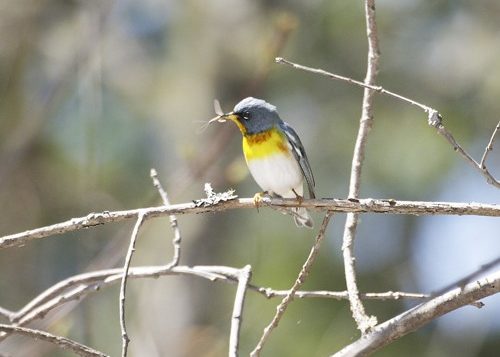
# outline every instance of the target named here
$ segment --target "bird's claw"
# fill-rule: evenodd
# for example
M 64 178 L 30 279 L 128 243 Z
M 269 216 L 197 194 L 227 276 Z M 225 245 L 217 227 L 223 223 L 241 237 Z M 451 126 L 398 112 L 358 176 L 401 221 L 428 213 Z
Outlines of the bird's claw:
M 259 192 L 254 195 L 253 200 L 255 206 L 258 212 L 260 206 L 262 206 L 262 204 L 265 199 L 265 197 L 268 193 L 264 191 L 265 192 Z

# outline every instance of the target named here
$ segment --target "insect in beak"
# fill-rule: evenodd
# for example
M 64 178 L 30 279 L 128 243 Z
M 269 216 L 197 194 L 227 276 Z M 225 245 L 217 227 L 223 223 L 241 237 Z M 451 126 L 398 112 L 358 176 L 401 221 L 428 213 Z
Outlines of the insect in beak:
M 222 115 L 217 115 L 217 116 L 213 118 L 208 121 L 208 124 L 210 124 L 217 121 L 218 122 L 222 123 L 226 121 L 225 116 L 227 115 L 225 114 L 220 114 Z
M 214 122 L 218 122 L 222 123 L 227 121 L 227 119 L 232 119 L 230 118 L 234 117 L 234 112 L 224 113 L 221 108 L 220 102 L 216 99 L 214 101 L 214 109 L 217 116 L 209 120 L 207 124 L 208 125 Z

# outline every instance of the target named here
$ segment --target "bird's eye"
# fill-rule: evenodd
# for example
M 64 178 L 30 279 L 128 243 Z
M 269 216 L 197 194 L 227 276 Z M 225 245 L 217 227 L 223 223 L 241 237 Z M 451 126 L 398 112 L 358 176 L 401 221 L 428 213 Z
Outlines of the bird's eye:
M 242 118 L 246 120 L 249 120 L 250 118 L 250 113 L 248 112 L 243 112 L 241 115 Z

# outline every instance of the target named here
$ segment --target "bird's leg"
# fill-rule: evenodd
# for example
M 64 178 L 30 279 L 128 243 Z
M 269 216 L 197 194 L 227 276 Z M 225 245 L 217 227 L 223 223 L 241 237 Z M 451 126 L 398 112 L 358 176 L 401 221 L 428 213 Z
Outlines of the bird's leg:
M 302 203 L 304 199 L 304 197 L 298 194 L 295 190 L 296 189 L 292 189 L 292 192 L 295 194 L 297 201 L 298 199 L 299 205 L 302 205 Z

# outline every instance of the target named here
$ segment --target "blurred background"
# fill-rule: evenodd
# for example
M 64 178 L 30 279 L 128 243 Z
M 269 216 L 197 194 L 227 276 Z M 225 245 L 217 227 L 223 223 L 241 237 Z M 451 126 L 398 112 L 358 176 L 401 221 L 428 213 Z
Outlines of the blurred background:
M 362 1 L 244 1 L 240 0 L 184 1 L 163 0 L 121 1 L 2 0 L 0 12 L 0 235 L 14 233 L 105 210 L 122 210 L 161 204 L 160 198 L 151 183 L 148 170 L 155 166 L 173 204 L 204 197 L 203 184 L 210 181 L 217 192 L 233 188 L 240 197 L 251 197 L 259 189 L 248 174 L 241 152 L 240 134 L 231 123 L 202 127 L 214 115 L 213 98 L 218 98 L 226 112 L 247 95 L 263 98 L 277 106 L 281 116 L 300 133 L 316 177 L 318 197 L 346 198 L 353 147 L 361 111 L 362 89 L 272 63 L 276 56 L 358 79 L 365 76 L 367 45 Z M 386 88 L 438 109 L 445 117 L 445 125 L 474 157 L 479 159 L 498 120 L 500 89 L 500 4 L 497 0 L 469 1 L 377 0 L 381 69 L 378 82 Z M 367 292 L 397 291 L 430 292 L 437 290 L 500 256 L 500 220 L 492 218 L 362 215 L 356 246 L 360 291 Z M 469 167 L 428 124 L 424 112 L 388 97 L 376 97 L 375 124 L 369 139 L 362 183 L 362 197 L 500 203 L 500 192 Z M 157 280 L 129 281 L 127 306 L 131 356 L 217 356 L 226 355 L 235 286 L 191 277 L 165 277 Z M 279 289 L 289 289 L 308 253 L 315 233 L 296 228 L 291 218 L 267 209 L 178 217 L 183 237 L 181 264 L 242 266 L 252 264 L 254 284 Z M 56 282 L 77 273 L 122 266 L 133 221 L 47 238 L 22 247 L 0 250 L 0 305 L 13 311 Z M 396 342 L 375 355 L 384 356 L 493 356 L 500 348 L 500 297 L 486 298 L 484 308 L 465 307 Z M 359 338 L 346 301 L 308 299 L 294 301 L 265 347 L 263 356 L 325 356 Z M 118 286 L 112 286 L 58 310 L 30 326 L 63 335 L 115 356 L 119 354 L 121 343 L 118 316 Z M 336 215 L 329 227 L 325 243 L 304 288 L 314 290 L 345 290 L 340 247 L 345 215 Z M 148 221 L 141 232 L 133 265 L 165 264 L 172 256 L 169 218 Z M 278 302 L 249 291 L 242 326 L 241 355 L 247 355 L 271 319 Z M 2 356 L 67 356 L 43 342 L 12 336 L 0 344 Z M 371 301 L 366 301 L 367 311 L 383 321 L 417 303 L 413 301 Z M 500 141 L 487 161 L 492 172 L 500 177 Z M 315 212 L 316 227 L 323 216 Z

